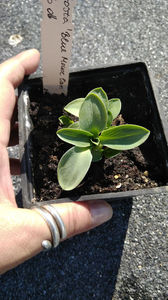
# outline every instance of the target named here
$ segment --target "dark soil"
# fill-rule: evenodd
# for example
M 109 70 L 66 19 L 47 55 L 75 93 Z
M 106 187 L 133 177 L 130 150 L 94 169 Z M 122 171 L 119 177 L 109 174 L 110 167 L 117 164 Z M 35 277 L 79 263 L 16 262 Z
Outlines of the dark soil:
M 64 98 L 57 102 L 57 108 L 54 101 L 50 99 L 46 96 L 42 99 L 38 100 L 34 99 L 31 100 L 30 113 L 34 125 L 34 129 L 32 133 L 32 156 L 33 162 L 34 184 L 37 201 L 45 201 L 62 197 L 74 197 L 80 195 L 84 195 L 96 193 L 102 193 L 133 190 L 155 187 L 162 185 L 162 182 L 156 177 L 157 171 L 155 163 L 149 162 L 141 152 L 140 148 L 132 149 L 134 150 L 124 151 L 116 157 L 109 159 L 105 159 L 96 163 L 92 163 L 91 168 L 81 184 L 74 190 L 70 192 L 62 191 L 57 180 L 57 166 L 59 160 L 65 151 L 71 147 L 71 146 L 57 138 L 56 131 L 59 127 L 58 118 L 62 113 L 62 106 L 64 106 Z M 121 114 L 116 121 L 116 125 L 122 124 L 123 120 Z

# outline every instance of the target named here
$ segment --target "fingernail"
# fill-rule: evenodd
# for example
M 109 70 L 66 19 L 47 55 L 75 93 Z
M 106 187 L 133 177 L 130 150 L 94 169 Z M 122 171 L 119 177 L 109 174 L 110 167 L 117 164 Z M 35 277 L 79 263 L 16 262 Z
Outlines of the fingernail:
M 99 225 L 107 221 L 112 218 L 113 212 L 111 207 L 107 202 L 103 201 L 92 201 L 88 204 L 90 204 L 90 210 L 93 221 L 93 225 Z

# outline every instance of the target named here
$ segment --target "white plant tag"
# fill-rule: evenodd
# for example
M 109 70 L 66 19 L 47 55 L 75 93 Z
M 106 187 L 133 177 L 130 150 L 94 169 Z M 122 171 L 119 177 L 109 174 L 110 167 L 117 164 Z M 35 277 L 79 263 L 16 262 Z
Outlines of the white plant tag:
M 68 86 L 69 78 L 69 67 L 71 54 L 72 42 L 73 29 L 72 18 L 73 9 L 75 5 L 76 0 L 41 0 L 43 7 L 43 18 L 41 28 L 42 57 L 43 65 L 43 89 L 51 94 L 55 93 L 67 95 Z

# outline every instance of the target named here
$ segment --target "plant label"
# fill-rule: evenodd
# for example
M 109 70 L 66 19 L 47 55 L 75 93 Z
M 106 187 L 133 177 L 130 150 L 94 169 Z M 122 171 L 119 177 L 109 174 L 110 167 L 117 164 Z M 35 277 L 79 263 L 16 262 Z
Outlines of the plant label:
M 41 0 L 43 7 L 43 17 L 41 27 L 41 38 L 42 50 L 43 72 L 43 89 L 51 94 L 62 94 L 67 95 L 69 78 L 69 68 L 71 52 L 72 44 L 73 27 L 72 20 L 72 15 L 76 0 Z

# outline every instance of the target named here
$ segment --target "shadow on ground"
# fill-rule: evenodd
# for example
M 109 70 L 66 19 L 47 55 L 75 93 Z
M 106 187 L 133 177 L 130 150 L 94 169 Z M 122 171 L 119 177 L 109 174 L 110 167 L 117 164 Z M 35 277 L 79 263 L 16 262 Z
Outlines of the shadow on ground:
M 62 243 L 58 248 L 47 253 L 41 253 L 37 256 L 5 274 L 0 277 L 0 299 L 30 300 L 47 299 L 74 299 L 111 299 L 114 292 L 118 272 L 120 265 L 125 238 L 132 206 L 132 200 L 119 200 L 112 203 L 114 214 L 112 220 L 101 226 L 87 233 L 82 234 Z

